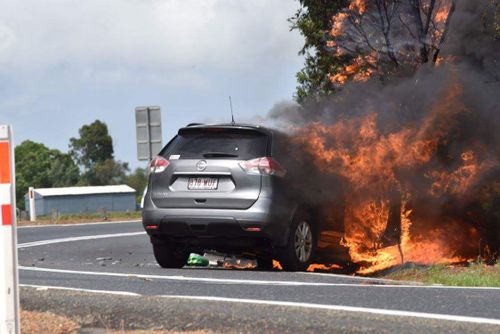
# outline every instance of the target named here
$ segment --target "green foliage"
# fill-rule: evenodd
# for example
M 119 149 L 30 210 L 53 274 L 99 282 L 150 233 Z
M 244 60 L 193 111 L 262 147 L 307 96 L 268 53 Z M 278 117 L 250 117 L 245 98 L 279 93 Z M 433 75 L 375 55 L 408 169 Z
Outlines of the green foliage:
M 331 94 L 334 90 L 334 86 L 329 79 L 329 74 L 335 73 L 336 69 L 341 65 L 345 64 L 345 59 L 333 57 L 326 49 L 326 36 L 331 28 L 331 20 L 334 15 L 347 6 L 347 1 L 341 0 L 337 1 L 321 0 L 300 0 L 301 7 L 289 21 L 293 30 L 297 29 L 304 36 L 305 40 L 304 45 L 298 54 L 305 55 L 305 63 L 304 68 L 297 73 L 298 86 L 296 91 L 295 98 L 298 103 L 303 104 L 308 100 L 313 99 L 317 101 L 322 97 Z
M 103 163 L 107 160 L 113 159 L 113 145 L 111 136 L 109 135 L 107 125 L 99 120 L 97 120 L 89 125 L 82 126 L 79 130 L 80 138 L 70 138 L 70 153 L 76 161 L 86 169 L 88 170 L 93 168 L 97 163 Z
M 500 287 L 500 265 L 490 266 L 477 263 L 472 263 L 467 267 L 452 267 L 443 265 L 423 266 L 415 266 L 396 270 L 383 277 L 392 279 L 416 281 L 434 284 L 441 284 L 451 286 L 477 286 Z
M 105 185 L 128 184 L 137 191 L 139 201 L 147 182 L 147 173 L 145 169 L 139 168 L 129 175 L 129 167 L 127 163 L 114 160 L 112 140 L 105 123 L 96 120 L 93 124 L 82 126 L 79 131 L 80 138 L 70 138 L 70 153 L 66 154 L 56 150 L 51 150 L 42 144 L 27 140 L 22 143 L 15 148 L 16 168 L 16 191 L 17 201 L 19 209 L 25 209 L 24 196 L 27 192 L 29 187 L 44 188 L 74 186 L 94 186 Z M 75 161 L 84 168 L 82 174 Z
M 79 130 L 80 138 L 70 138 L 70 153 L 73 157 L 84 169 L 79 185 L 89 185 L 93 186 L 122 184 L 126 182 L 127 173 L 129 170 L 128 163 L 123 163 L 119 161 L 115 161 L 113 157 L 113 145 L 112 138 L 109 134 L 107 126 L 104 122 L 97 120 L 91 124 L 82 126 Z
M 129 170 L 128 163 L 123 163 L 119 161 L 115 161 L 114 159 L 108 159 L 104 161 L 100 161 L 96 163 L 88 170 L 83 174 L 79 185 L 89 185 L 93 186 L 122 184 L 126 182 L 126 175 Z
M 16 190 L 17 206 L 21 209 L 25 209 L 24 196 L 31 185 L 36 188 L 73 186 L 79 181 L 79 169 L 68 154 L 64 154 L 58 150 L 47 148 L 45 145 L 28 140 L 26 140 L 15 148 L 16 176 Z
M 141 199 L 148 180 L 148 176 L 145 168 L 137 168 L 135 171 L 126 177 L 126 181 L 125 183 L 136 190 L 136 201 L 139 203 Z

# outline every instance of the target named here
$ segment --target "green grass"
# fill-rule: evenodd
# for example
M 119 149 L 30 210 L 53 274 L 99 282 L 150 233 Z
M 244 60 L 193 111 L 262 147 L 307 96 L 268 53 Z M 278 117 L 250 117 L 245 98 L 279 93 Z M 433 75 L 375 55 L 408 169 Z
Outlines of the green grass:
M 500 287 L 500 265 L 490 266 L 478 263 L 473 263 L 463 267 L 441 265 L 425 266 L 413 266 L 405 268 L 391 270 L 383 276 L 385 278 L 414 281 L 433 284 L 440 284 L 454 286 L 477 286 Z

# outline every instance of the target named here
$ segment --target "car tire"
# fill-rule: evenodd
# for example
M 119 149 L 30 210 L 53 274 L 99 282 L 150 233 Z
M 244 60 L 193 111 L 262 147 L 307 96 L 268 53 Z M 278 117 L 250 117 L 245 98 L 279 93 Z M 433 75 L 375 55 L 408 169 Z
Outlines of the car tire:
M 281 251 L 279 261 L 282 267 L 286 271 L 305 271 L 314 259 L 316 251 L 316 235 L 313 223 L 311 217 L 307 213 L 300 211 L 295 215 L 290 228 L 287 244 Z
M 257 269 L 264 270 L 272 270 L 273 268 L 273 259 L 270 257 L 257 257 Z
M 159 265 L 163 268 L 181 268 L 185 265 L 187 261 L 189 256 L 189 252 L 183 249 L 183 247 L 172 245 L 166 243 L 162 243 L 154 242 L 153 245 L 153 252 L 156 260 Z

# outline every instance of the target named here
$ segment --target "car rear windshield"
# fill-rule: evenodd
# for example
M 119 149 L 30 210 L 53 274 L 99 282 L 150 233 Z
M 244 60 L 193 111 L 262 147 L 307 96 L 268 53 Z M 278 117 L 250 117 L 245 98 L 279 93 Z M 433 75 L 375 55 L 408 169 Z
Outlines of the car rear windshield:
M 172 159 L 172 155 L 177 159 L 221 159 L 246 160 L 266 156 L 268 138 L 265 134 L 255 131 L 240 129 L 232 129 L 216 128 L 214 129 L 194 129 L 187 131 L 180 132 L 167 147 L 162 150 L 161 155 L 167 159 Z

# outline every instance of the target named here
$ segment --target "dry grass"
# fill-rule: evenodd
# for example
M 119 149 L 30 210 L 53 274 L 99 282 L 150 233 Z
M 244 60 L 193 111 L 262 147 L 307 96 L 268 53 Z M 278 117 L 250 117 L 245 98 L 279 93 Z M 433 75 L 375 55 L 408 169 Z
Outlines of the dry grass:
M 85 223 L 100 222 L 104 221 L 111 222 L 116 221 L 141 220 L 141 214 L 140 210 L 135 212 L 112 212 L 108 213 L 106 219 L 100 214 L 83 214 L 61 215 L 56 221 L 49 216 L 36 217 L 38 219 L 34 222 L 27 220 L 18 220 L 17 223 L 18 226 L 25 226 L 48 225 L 71 224 Z
M 79 332 L 80 326 L 74 321 L 66 317 L 47 312 L 42 312 L 24 311 L 21 311 L 21 334 L 76 334 Z M 203 330 L 173 331 L 151 330 L 118 330 L 106 328 L 101 330 L 95 331 L 104 334 L 175 334 L 179 333 L 188 334 L 211 334 L 214 332 Z
M 180 333 L 185 334 L 211 334 L 214 332 L 202 330 L 186 331 L 178 332 L 180 331 L 165 331 L 145 330 L 135 330 L 133 331 L 115 331 L 105 332 L 108 334 L 160 334 L 176 334 Z
M 43 312 L 21 311 L 21 334 L 69 334 L 78 333 L 79 325 L 73 321 L 65 317 L 57 315 L 47 312 Z

